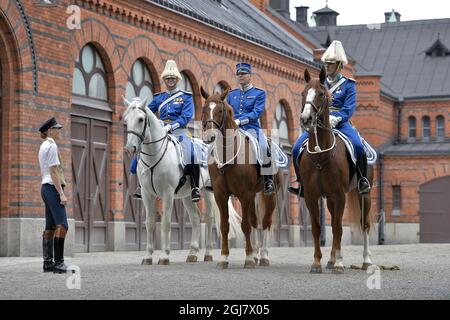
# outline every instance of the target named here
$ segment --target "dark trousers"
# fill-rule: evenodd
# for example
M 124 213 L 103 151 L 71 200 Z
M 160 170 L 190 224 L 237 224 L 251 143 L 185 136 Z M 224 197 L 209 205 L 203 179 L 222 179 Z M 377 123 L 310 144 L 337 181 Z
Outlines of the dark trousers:
M 48 184 L 43 184 L 41 187 L 41 195 L 43 200 L 45 204 L 46 216 L 46 223 L 45 230 L 55 230 L 57 225 L 63 225 L 67 231 L 68 229 L 68 223 L 67 219 L 66 208 L 60 202 L 60 197 L 54 185 Z

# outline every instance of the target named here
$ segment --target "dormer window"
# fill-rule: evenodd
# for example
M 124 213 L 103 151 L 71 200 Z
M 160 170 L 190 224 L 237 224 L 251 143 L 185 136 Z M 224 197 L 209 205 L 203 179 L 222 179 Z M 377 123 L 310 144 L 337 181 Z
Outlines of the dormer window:
M 430 48 L 425 51 L 426 55 L 432 57 L 442 57 L 449 56 L 450 54 L 450 50 L 440 41 L 439 36 L 438 38 Z

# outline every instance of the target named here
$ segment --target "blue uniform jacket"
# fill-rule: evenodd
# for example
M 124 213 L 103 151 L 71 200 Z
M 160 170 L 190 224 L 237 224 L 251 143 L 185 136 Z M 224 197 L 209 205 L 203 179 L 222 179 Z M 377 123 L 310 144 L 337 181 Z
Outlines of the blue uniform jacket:
M 194 107 L 192 93 L 179 90 L 171 95 L 167 92 L 158 93 L 154 95 L 154 98 L 148 107 L 151 111 L 157 115 L 159 114 L 159 119 L 163 120 L 166 124 L 171 126 L 173 131 L 179 128 L 185 128 L 194 115 Z M 172 98 L 170 101 L 162 105 L 168 98 Z
M 346 122 L 348 122 L 356 109 L 356 85 L 355 80 L 350 78 L 346 78 L 346 81 L 342 84 L 333 92 L 332 97 L 332 102 L 331 115 L 337 116 L 342 118 L 338 125 L 338 126 Z M 326 82 L 326 88 L 329 89 L 333 86 Z
M 253 129 L 257 131 L 261 129 L 260 126 L 259 119 L 261 115 L 265 108 L 266 96 L 265 91 L 255 87 L 253 87 L 244 92 L 240 89 L 235 89 L 229 92 L 227 99 L 228 104 L 232 105 L 234 112 L 234 118 L 239 119 L 241 123 L 240 125 L 244 130 Z

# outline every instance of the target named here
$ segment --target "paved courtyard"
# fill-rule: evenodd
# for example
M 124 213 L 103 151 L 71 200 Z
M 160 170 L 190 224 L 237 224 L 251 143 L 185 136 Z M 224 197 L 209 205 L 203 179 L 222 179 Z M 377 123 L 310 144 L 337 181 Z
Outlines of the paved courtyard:
M 274 248 L 270 250 L 271 267 L 258 267 L 252 270 L 243 269 L 244 257 L 244 249 L 232 249 L 229 270 L 216 270 L 216 262 L 220 255 L 219 249 L 214 252 L 215 262 L 188 264 L 184 262 L 188 251 L 171 251 L 171 266 L 144 266 L 140 264 L 144 252 L 120 252 L 79 254 L 66 259 L 67 265 L 77 265 L 80 269 L 80 289 L 68 289 L 66 282 L 70 275 L 45 274 L 41 272 L 41 258 L 0 258 L 0 299 L 200 299 L 336 299 L 450 299 L 450 244 L 435 245 L 422 244 L 412 245 L 373 246 L 372 251 L 375 264 L 387 266 L 397 266 L 401 269 L 396 271 L 384 270 L 370 274 L 364 271 L 347 268 L 344 274 L 336 275 L 325 269 L 323 274 L 310 274 L 309 269 L 312 262 L 313 248 Z M 343 248 L 345 266 L 362 265 L 362 248 L 358 246 L 348 246 Z M 323 248 L 323 268 L 329 256 L 330 248 Z M 68 281 L 75 287 L 76 281 Z M 160 254 L 157 250 L 155 258 Z

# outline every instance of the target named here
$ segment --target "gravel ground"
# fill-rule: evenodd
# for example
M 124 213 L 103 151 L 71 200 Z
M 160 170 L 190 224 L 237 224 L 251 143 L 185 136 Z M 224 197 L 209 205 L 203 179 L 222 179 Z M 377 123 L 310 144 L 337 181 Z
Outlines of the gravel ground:
M 386 266 L 397 266 L 401 269 L 397 271 L 382 271 L 371 274 L 361 270 L 346 269 L 344 274 L 336 275 L 325 269 L 322 274 L 310 274 L 309 270 L 313 259 L 313 248 L 274 248 L 270 249 L 271 267 L 261 267 L 251 270 L 243 268 L 244 260 L 244 249 L 232 249 L 230 256 L 230 265 L 228 270 L 218 270 L 215 262 L 189 264 L 184 263 L 187 254 L 185 250 L 171 252 L 171 264 L 167 266 L 144 266 L 140 264 L 144 252 L 117 252 L 77 254 L 72 258 L 66 258 L 66 264 L 80 267 L 81 289 L 67 289 L 66 282 L 70 275 L 45 274 L 41 272 L 42 263 L 40 258 L 0 258 L 0 299 L 173 299 L 203 300 L 232 299 L 278 300 L 301 299 L 450 299 L 450 244 L 421 244 L 411 245 L 372 246 L 373 263 Z M 343 248 L 344 262 L 347 267 L 351 265 L 362 265 L 362 246 L 348 246 Z M 323 248 L 322 266 L 325 267 L 331 248 Z M 214 250 L 215 261 L 220 257 L 219 250 Z M 373 287 L 379 284 L 379 288 L 368 289 L 367 282 Z M 157 250 L 154 260 L 160 255 Z M 199 258 L 203 259 L 203 249 Z

